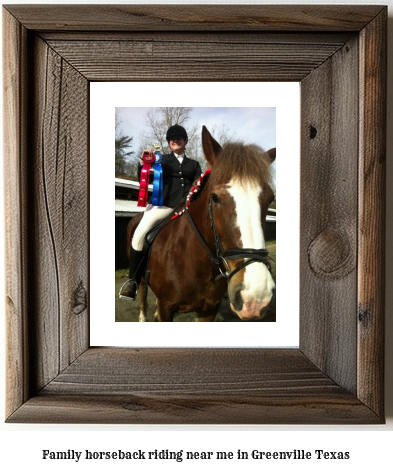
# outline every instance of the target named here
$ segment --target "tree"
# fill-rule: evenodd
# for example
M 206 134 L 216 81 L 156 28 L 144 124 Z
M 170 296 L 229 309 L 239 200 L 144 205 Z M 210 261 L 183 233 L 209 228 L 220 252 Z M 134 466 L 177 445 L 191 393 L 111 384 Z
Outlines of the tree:
M 140 138 L 141 145 L 145 149 L 150 149 L 153 143 L 159 143 L 165 153 L 169 153 L 170 149 L 166 140 L 166 133 L 169 127 L 176 124 L 182 125 L 187 131 L 189 139 L 193 136 L 195 132 L 194 127 L 189 127 L 188 124 L 191 112 L 193 109 L 189 107 L 160 107 L 150 109 L 145 115 L 145 119 L 146 129 Z
M 211 127 L 211 130 L 209 130 L 211 134 L 220 145 L 223 146 L 228 142 L 233 141 L 236 139 L 236 132 L 232 132 L 230 128 L 224 124 L 219 125 L 215 124 Z
M 187 130 L 188 142 L 186 146 L 187 154 L 192 158 L 200 162 L 202 169 L 206 169 L 206 162 L 198 144 L 198 139 L 200 143 L 200 133 L 201 127 L 197 124 L 190 124 L 193 107 L 160 107 L 150 109 L 145 115 L 146 130 L 139 139 L 143 148 L 151 148 L 153 143 L 158 143 L 161 147 L 164 153 L 168 155 L 171 151 L 166 140 L 166 133 L 169 127 L 176 124 L 183 126 Z
M 201 165 L 202 171 L 206 170 L 209 166 L 205 159 L 201 144 L 201 135 L 202 125 L 195 123 L 191 123 L 192 107 L 160 107 L 149 110 L 145 115 L 146 130 L 140 138 L 140 141 L 142 149 L 137 151 L 139 156 L 145 148 L 151 149 L 153 143 L 158 143 L 162 148 L 164 153 L 170 153 L 170 149 L 166 140 L 166 133 L 169 127 L 176 124 L 182 125 L 187 130 L 188 140 L 186 147 L 186 152 L 189 157 L 198 161 Z M 223 124 L 219 126 L 215 124 L 210 131 L 217 141 L 222 144 L 234 138 L 236 133 L 231 132 L 229 128 Z
M 128 136 L 124 135 L 120 127 L 121 120 L 116 110 L 115 119 L 115 177 L 130 177 L 137 180 L 136 166 L 137 167 L 135 160 L 130 160 L 130 157 L 135 154 L 133 150 L 128 151 L 132 146 L 133 137 Z

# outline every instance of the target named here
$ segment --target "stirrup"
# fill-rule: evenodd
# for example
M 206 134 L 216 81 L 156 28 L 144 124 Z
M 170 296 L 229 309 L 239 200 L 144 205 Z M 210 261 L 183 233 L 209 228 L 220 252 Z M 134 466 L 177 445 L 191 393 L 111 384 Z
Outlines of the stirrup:
M 120 299 L 124 299 L 132 301 L 135 301 L 136 297 L 138 294 L 138 285 L 136 281 L 129 279 L 123 284 L 119 291 L 119 297 Z M 130 296 L 127 296 L 122 294 L 123 289 L 130 281 L 136 285 L 135 293 L 134 297 Z

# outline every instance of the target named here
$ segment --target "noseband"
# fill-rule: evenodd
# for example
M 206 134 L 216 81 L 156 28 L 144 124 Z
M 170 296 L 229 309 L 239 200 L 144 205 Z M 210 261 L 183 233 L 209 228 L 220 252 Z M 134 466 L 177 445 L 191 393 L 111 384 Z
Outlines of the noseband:
M 223 250 L 221 242 L 216 230 L 213 214 L 212 200 L 209 197 L 208 212 L 214 236 L 216 253 L 216 258 L 212 255 L 209 248 L 197 228 L 189 213 L 188 208 L 185 211 L 191 225 L 199 240 L 205 249 L 212 264 L 217 267 L 220 273 L 214 280 L 217 280 L 223 277 L 229 281 L 234 275 L 247 266 L 255 262 L 263 262 L 270 272 L 271 267 L 267 259 L 267 257 L 269 252 L 265 249 L 232 248 L 232 249 Z M 229 265 L 227 260 L 234 260 L 236 259 L 247 259 L 239 266 L 235 270 L 231 272 Z

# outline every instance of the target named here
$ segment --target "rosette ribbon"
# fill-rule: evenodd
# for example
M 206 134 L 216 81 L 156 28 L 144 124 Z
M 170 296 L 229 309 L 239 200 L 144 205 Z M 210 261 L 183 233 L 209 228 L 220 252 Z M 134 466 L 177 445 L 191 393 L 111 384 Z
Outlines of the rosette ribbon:
M 156 157 L 153 153 L 149 153 L 145 152 L 142 158 L 144 162 L 141 172 L 140 181 L 140 187 L 138 199 L 137 207 L 147 207 L 148 191 L 149 180 L 150 170 L 152 165 L 155 161 Z
M 162 166 L 161 164 L 162 160 L 162 156 L 160 152 L 156 151 L 155 153 L 156 159 L 154 165 L 153 191 L 152 200 L 152 204 L 155 206 L 163 206 L 163 179 Z

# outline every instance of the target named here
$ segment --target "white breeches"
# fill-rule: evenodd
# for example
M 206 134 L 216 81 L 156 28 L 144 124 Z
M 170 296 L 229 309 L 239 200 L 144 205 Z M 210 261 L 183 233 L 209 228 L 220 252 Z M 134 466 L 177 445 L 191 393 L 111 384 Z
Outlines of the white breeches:
M 162 206 L 153 206 L 152 204 L 148 204 L 146 209 L 140 222 L 136 229 L 132 239 L 132 248 L 138 251 L 142 251 L 145 238 L 145 236 L 149 230 L 150 230 L 158 223 L 163 220 L 170 215 L 173 211 L 173 209 L 168 207 Z

